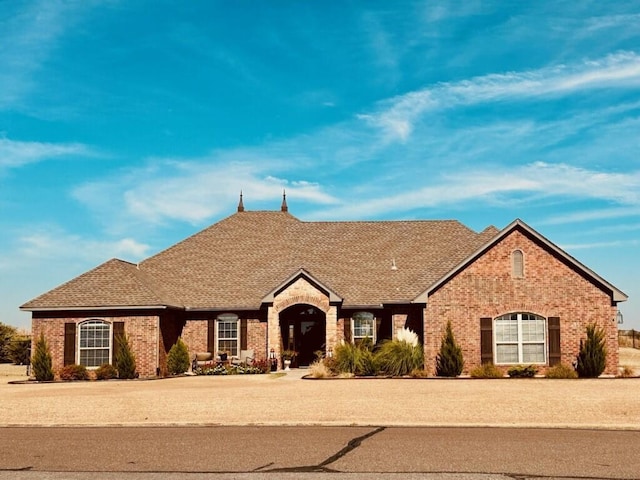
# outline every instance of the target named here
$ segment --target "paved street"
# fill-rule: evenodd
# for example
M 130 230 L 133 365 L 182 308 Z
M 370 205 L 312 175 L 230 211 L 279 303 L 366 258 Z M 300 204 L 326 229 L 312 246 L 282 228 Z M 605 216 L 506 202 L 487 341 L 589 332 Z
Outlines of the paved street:
M 640 478 L 639 431 L 576 430 L 484 428 L 362 427 L 247 427 L 101 427 L 90 428 L 26 427 L 4 428 L 0 434 L 0 479 L 81 478 L 62 474 L 68 472 L 103 472 L 97 478 L 125 478 L 123 472 L 129 472 L 126 478 L 166 478 L 168 473 L 185 474 L 208 474 L 207 478 L 332 478 L 331 473 L 349 473 L 365 475 L 352 478 L 370 478 L 385 473 L 416 474 L 474 474 L 470 478 L 498 478 L 484 475 L 491 474 L 523 478 L 538 476 L 580 478 Z M 466 478 L 441 476 L 432 478 Z M 157 475 L 141 477 L 141 473 Z

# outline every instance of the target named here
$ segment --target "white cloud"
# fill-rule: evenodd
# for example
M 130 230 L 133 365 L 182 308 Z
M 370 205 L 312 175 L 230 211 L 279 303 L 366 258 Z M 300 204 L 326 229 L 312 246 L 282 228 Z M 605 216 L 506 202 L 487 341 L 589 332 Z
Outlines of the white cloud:
M 448 109 L 459 106 L 507 100 L 524 100 L 543 96 L 568 95 L 574 92 L 597 88 L 636 87 L 640 86 L 640 56 L 633 52 L 621 52 L 593 61 L 587 61 L 577 64 L 556 66 L 525 72 L 515 72 L 500 74 L 491 74 L 454 83 L 443 83 L 424 89 L 405 94 L 380 103 L 376 112 L 362 114 L 357 117 L 384 132 L 386 141 L 406 141 L 413 129 L 414 123 L 427 112 Z
M 619 205 L 632 205 L 636 210 L 640 205 L 640 171 L 623 173 L 607 172 L 586 169 L 564 164 L 549 164 L 541 161 L 526 165 L 511 167 L 507 165 L 487 165 L 481 168 L 469 168 L 459 173 L 446 173 L 430 180 L 430 185 L 406 191 L 396 195 L 377 195 L 375 191 L 368 193 L 370 199 L 363 198 L 356 204 L 348 204 L 332 209 L 326 209 L 313 215 L 317 218 L 343 218 L 374 217 L 393 212 L 400 212 L 418 208 L 434 208 L 453 205 L 460 205 L 466 202 L 483 203 L 488 205 L 500 203 L 527 202 L 527 199 L 554 198 L 586 199 L 613 202 Z
M 0 170 L 8 168 L 16 168 L 27 164 L 34 163 L 53 158 L 59 157 L 85 155 L 95 155 L 86 145 L 74 143 L 68 144 L 61 144 L 38 142 L 30 142 L 16 141 L 5 138 L 0 138 Z
M 167 221 L 176 220 L 199 224 L 217 215 L 230 212 L 237 203 L 240 191 L 245 192 L 244 201 L 247 208 L 260 202 L 269 201 L 276 208 L 284 190 L 298 200 L 322 204 L 336 203 L 335 199 L 324 191 L 319 184 L 302 179 L 290 180 L 266 174 L 280 170 L 279 161 L 264 157 L 258 159 L 252 158 L 250 162 L 224 162 L 230 153 L 214 154 L 208 159 L 174 161 L 158 159 L 151 160 L 146 168 L 132 170 L 118 177 L 82 185 L 74 190 L 73 196 L 109 220 L 109 224 L 122 222 L 112 220 L 121 215 L 132 221 L 150 224 L 161 224 Z M 251 156 L 246 153 L 237 157 Z

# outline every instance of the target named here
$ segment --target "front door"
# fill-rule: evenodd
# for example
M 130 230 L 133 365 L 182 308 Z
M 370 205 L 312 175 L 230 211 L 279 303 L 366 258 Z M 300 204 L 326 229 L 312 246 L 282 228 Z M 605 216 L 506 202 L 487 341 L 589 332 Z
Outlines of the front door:
M 295 305 L 282 312 L 280 316 L 280 322 L 282 342 L 282 346 L 284 350 L 295 350 L 298 354 L 294 362 L 295 366 L 309 366 L 316 358 L 316 351 L 320 351 L 324 352 L 326 339 L 326 317 L 324 312 L 310 305 Z

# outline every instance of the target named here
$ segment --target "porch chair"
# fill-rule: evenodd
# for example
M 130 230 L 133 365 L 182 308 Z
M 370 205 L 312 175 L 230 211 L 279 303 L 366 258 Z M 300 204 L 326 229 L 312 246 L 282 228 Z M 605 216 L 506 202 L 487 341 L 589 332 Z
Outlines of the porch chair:
M 247 350 L 241 350 L 239 356 L 233 356 L 231 359 L 231 365 L 237 365 L 244 364 L 251 365 L 254 360 L 254 349 L 249 349 Z

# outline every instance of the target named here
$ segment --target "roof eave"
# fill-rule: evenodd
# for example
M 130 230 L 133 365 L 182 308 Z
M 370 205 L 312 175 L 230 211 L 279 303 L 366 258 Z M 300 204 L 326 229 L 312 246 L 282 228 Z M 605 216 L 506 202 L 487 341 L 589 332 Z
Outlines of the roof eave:
M 82 311 L 105 310 L 135 310 L 160 309 L 181 308 L 179 307 L 164 305 L 120 305 L 116 306 L 110 305 L 95 305 L 91 306 L 69 306 L 47 307 L 30 307 L 20 306 L 21 311 L 41 312 L 50 311 Z

